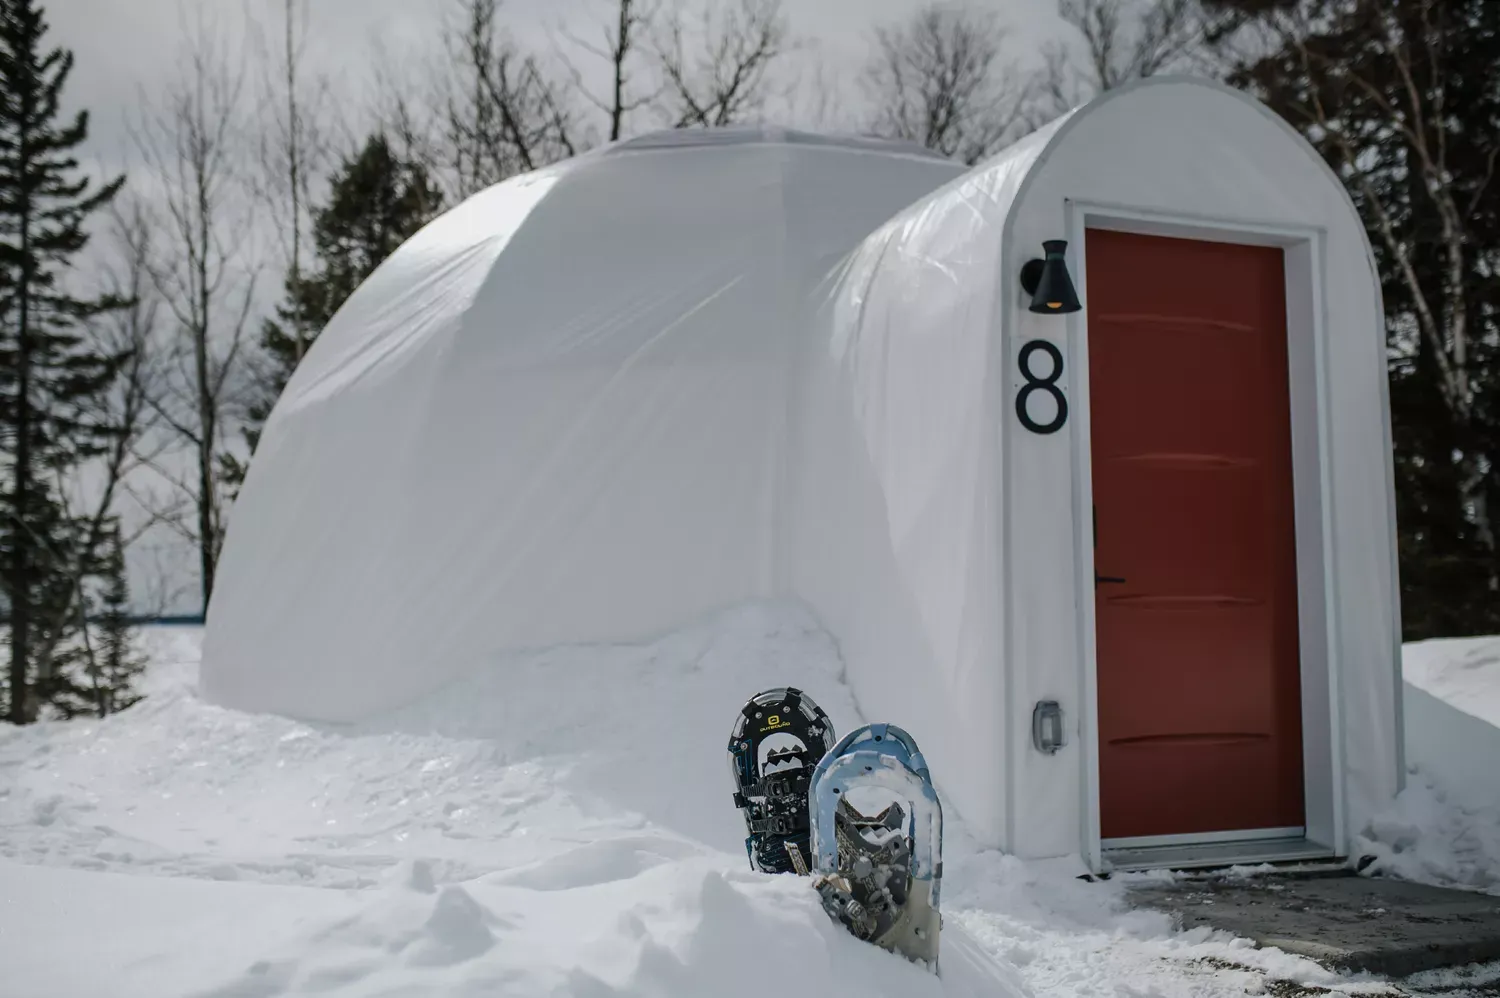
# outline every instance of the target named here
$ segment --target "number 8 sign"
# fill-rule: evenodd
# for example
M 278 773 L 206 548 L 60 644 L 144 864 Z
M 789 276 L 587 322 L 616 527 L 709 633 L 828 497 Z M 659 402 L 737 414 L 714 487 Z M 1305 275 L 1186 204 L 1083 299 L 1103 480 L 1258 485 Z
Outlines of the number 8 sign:
M 1064 426 L 1068 417 L 1067 399 L 1057 384 L 1063 373 L 1064 365 L 1061 352 L 1053 343 L 1043 340 L 1031 340 L 1022 346 L 1018 358 L 1020 372 L 1025 380 L 1016 395 L 1015 410 L 1022 425 L 1031 432 L 1044 435 L 1056 432 Z M 1051 396 L 1056 406 L 1056 415 L 1047 423 L 1039 423 L 1029 414 L 1028 405 L 1033 395 L 1039 391 Z M 1033 369 L 1033 359 L 1038 351 L 1049 356 L 1050 369 L 1045 376 L 1039 376 Z

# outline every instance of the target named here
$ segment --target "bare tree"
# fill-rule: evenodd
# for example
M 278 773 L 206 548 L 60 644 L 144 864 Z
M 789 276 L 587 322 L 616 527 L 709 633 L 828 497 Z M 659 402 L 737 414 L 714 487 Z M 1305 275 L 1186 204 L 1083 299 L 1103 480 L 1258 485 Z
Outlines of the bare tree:
M 451 91 L 451 67 L 445 55 L 440 61 L 418 57 L 415 64 L 404 63 L 378 39 L 370 63 L 374 67 L 373 96 L 368 116 L 374 127 L 385 134 L 403 161 L 420 164 L 433 177 L 441 178 L 451 193 L 456 187 L 446 170 L 453 157 L 445 148 L 444 110 Z M 360 130 L 348 127 L 347 120 L 337 118 L 339 154 L 348 157 L 359 149 L 366 137 Z
M 1043 48 L 1044 67 L 1039 75 L 1040 111 L 1044 117 L 1053 117 L 1097 95 L 1138 79 L 1192 66 L 1196 49 L 1203 42 L 1204 24 L 1199 0 L 1058 0 L 1058 13 L 1076 35 L 1075 45 L 1053 42 Z M 1081 42 L 1082 54 L 1076 51 L 1076 42 Z
M 309 232 L 309 208 L 329 150 L 330 136 L 326 121 L 330 93 L 324 77 L 309 81 L 303 68 L 307 38 L 308 0 L 283 0 L 279 32 L 255 23 L 251 35 L 261 73 L 257 93 L 259 111 L 252 139 L 257 153 L 254 167 L 246 172 L 246 183 L 279 250 L 282 284 L 290 295 L 302 284 Z M 263 326 L 258 350 L 245 350 L 243 361 L 244 399 L 237 396 L 226 414 L 241 425 L 244 450 L 227 448 L 217 456 L 226 500 L 232 501 L 245 479 L 258 434 L 260 405 L 274 403 L 284 383 L 286 364 L 299 365 L 311 344 L 312 336 L 302 323 L 284 329 Z M 269 334 L 289 348 L 289 358 L 268 356 L 265 340 Z
M 449 32 L 446 39 L 451 73 L 441 111 L 449 171 L 460 198 L 519 173 L 526 172 L 575 154 L 576 115 L 566 100 L 563 87 L 554 80 L 536 56 L 526 52 L 495 23 L 499 0 L 464 0 L 464 22 L 458 30 Z
M 501 180 L 573 156 L 597 143 L 628 137 L 636 120 L 648 114 L 669 127 L 721 126 L 753 118 L 784 88 L 773 69 L 794 48 L 779 0 L 734 0 L 727 10 L 720 0 L 705 0 L 689 14 L 680 0 L 604 0 L 608 14 L 593 39 L 562 29 L 572 51 L 557 46 L 551 61 L 524 47 L 500 26 L 501 0 L 460 0 L 460 18 L 445 30 L 442 55 L 417 76 L 397 69 L 388 53 L 377 57 L 379 102 L 374 116 L 405 157 L 426 167 L 454 202 Z M 586 55 L 608 66 L 607 84 L 580 67 Z M 602 127 L 593 124 L 585 112 L 591 107 L 603 113 Z
M 306 239 L 308 206 L 312 200 L 312 187 L 325 163 L 329 146 L 323 120 L 329 93 L 326 80 L 306 81 L 303 69 L 307 39 L 308 0 L 283 0 L 280 39 L 262 53 L 264 76 L 260 82 L 261 132 L 258 137 L 258 173 L 249 177 L 258 199 L 275 228 L 289 282 L 294 285 L 300 280 Z M 299 330 L 295 338 L 299 361 L 307 346 Z
M 442 187 L 446 203 L 454 203 L 509 177 L 548 165 L 576 153 L 587 145 L 585 130 L 572 97 L 575 88 L 566 71 L 545 63 L 537 54 L 527 50 L 500 25 L 501 0 L 456 0 L 437 51 L 418 54 L 414 64 L 399 65 L 397 57 L 378 44 L 372 63 L 376 68 L 372 122 L 405 161 L 419 165 Z M 368 136 L 363 130 L 344 135 L 347 155 L 355 155 Z
M 178 78 L 168 85 L 160 108 L 143 98 L 144 118 L 135 129 L 136 145 L 156 185 L 163 216 L 163 236 L 150 264 L 153 282 L 176 326 L 160 391 L 149 400 L 154 412 L 192 451 L 191 472 L 177 475 L 163 463 L 160 469 L 191 503 L 196 513 L 190 533 L 198 549 L 204 607 L 210 600 L 224 525 L 223 485 L 218 474 L 218 458 L 227 435 L 226 414 L 234 399 L 248 321 L 254 302 L 254 265 L 248 260 L 250 216 L 238 214 L 245 178 L 240 168 L 246 157 L 240 121 L 244 66 L 216 34 L 200 25 L 188 41 Z
M 814 42 L 808 44 L 807 51 L 787 73 L 789 92 L 788 120 L 813 130 L 847 130 L 853 127 L 854 116 L 849 110 L 849 96 L 846 85 L 847 74 L 838 60 L 831 61 L 817 53 Z
M 625 136 L 632 115 L 656 101 L 663 90 L 659 82 L 644 88 L 637 83 L 647 67 L 641 65 L 644 39 L 652 29 L 660 12 L 662 0 L 610 0 L 612 7 L 607 23 L 601 24 L 601 40 L 593 43 L 565 29 L 561 32 L 574 46 L 606 64 L 610 70 L 609 89 L 606 96 L 598 96 L 588 85 L 579 66 L 565 55 L 562 60 L 570 75 L 575 89 L 586 101 L 605 115 L 607 141 L 617 141 Z
M 715 127 L 750 120 L 760 114 L 778 89 L 773 70 L 793 46 L 781 0 L 738 0 L 726 11 L 712 0 L 706 0 L 697 17 L 690 20 L 679 5 L 668 10 L 654 34 L 651 47 L 654 61 L 666 84 L 657 103 L 658 113 L 673 127 Z
M 133 197 L 111 210 L 109 232 L 113 240 L 113 258 L 105 261 L 101 269 L 111 291 L 131 304 L 89 330 L 102 349 L 127 357 L 99 419 L 111 429 L 111 446 L 101 462 L 89 522 L 89 547 L 104 542 L 107 517 L 116 512 L 119 498 L 131 498 L 144 510 L 153 511 L 123 538 L 127 543 L 162 517 L 176 515 L 181 503 L 155 502 L 132 480 L 138 471 L 151 465 L 172 446 L 158 431 L 162 426 L 153 403 L 159 391 L 161 375 L 161 299 L 151 272 L 155 237 L 150 216 L 140 197 Z
M 1008 33 L 993 13 L 950 3 L 932 3 L 903 23 L 876 28 L 874 49 L 862 78 L 867 98 L 876 109 L 870 130 L 889 137 L 907 139 L 972 165 L 1010 140 L 1021 123 L 1028 91 L 1026 83 L 1015 64 L 1002 58 Z

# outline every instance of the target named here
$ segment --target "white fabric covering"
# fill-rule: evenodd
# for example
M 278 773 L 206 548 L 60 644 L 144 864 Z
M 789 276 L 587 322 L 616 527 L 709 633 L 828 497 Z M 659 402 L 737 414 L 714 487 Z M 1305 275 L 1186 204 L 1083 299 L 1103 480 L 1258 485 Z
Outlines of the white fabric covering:
M 498 185 L 451 209 L 396 251 L 347 302 L 318 340 L 274 409 L 232 519 L 209 616 L 203 683 L 206 694 L 225 703 L 316 719 L 347 720 L 389 708 L 442 685 L 504 647 L 644 638 L 716 607 L 776 592 L 773 541 L 780 521 L 791 349 L 805 335 L 815 287 L 859 240 L 892 214 L 961 172 L 961 167 L 906 143 L 836 142 L 796 133 L 736 130 L 648 137 Z
M 401 704 L 513 646 L 642 639 L 738 599 L 789 594 L 808 600 L 838 641 L 864 715 L 911 730 L 930 761 L 946 800 L 984 841 L 1035 857 L 1089 849 L 1088 756 L 1075 476 L 1088 458 L 1071 432 L 1043 438 L 1021 430 L 1011 409 L 1018 344 L 1049 337 L 1072 356 L 1074 324 L 1028 313 L 1015 275 L 1044 239 L 1069 237 L 1070 204 L 1081 199 L 1206 218 L 1319 227 L 1326 364 L 1325 459 L 1332 518 L 1329 625 L 1339 651 L 1331 736 L 1341 746 L 1329 794 L 1343 814 L 1343 841 L 1395 792 L 1399 776 L 1397 641 L 1382 317 L 1362 226 L 1334 176 L 1286 125 L 1242 96 L 1203 82 L 1158 79 L 1108 96 L 1048 126 L 970 172 L 902 147 L 838 143 L 781 133 L 657 137 L 497 186 L 456 208 L 401 248 L 333 319 L 274 412 L 233 519 L 208 623 L 203 680 L 207 695 L 230 705 L 340 721 Z M 1031 749 L 1030 709 L 1045 696 L 1064 704 L 1071 745 L 1053 757 Z

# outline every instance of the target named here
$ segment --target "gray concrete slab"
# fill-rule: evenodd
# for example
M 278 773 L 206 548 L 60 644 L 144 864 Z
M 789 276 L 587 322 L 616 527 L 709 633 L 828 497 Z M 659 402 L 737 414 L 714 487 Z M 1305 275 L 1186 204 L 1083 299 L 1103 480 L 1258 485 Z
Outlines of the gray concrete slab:
M 1174 914 L 1184 929 L 1205 925 L 1237 934 L 1261 944 L 1312 958 L 1334 970 L 1364 972 L 1399 979 L 1425 971 L 1500 960 L 1500 897 L 1357 875 L 1347 871 L 1316 873 L 1271 873 L 1249 876 L 1209 875 L 1180 879 L 1172 883 L 1140 883 L 1127 890 L 1133 904 Z

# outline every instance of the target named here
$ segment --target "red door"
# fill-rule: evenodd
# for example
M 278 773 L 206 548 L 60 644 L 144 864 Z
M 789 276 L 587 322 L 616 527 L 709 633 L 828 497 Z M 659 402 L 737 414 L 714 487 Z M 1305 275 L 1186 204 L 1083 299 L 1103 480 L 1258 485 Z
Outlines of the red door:
M 1304 825 L 1296 569 L 1283 253 L 1280 249 L 1088 230 L 1086 259 L 1096 578 L 1095 585 L 1102 838 L 1107 839 L 1300 827 Z

